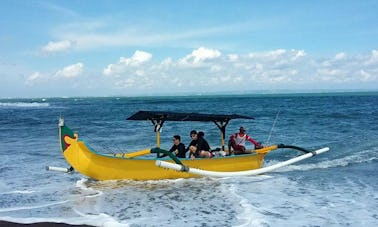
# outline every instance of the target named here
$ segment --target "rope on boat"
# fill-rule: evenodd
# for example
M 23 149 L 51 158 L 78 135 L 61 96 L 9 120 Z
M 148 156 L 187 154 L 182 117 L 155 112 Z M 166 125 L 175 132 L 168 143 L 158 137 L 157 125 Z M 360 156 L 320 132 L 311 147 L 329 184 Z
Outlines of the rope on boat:
M 120 148 L 118 146 L 114 145 L 115 147 L 118 151 L 114 150 L 111 146 L 112 145 L 108 145 L 104 143 L 106 142 L 101 142 L 97 139 L 94 139 L 94 138 L 87 135 L 84 136 L 92 141 L 96 141 L 97 145 L 96 143 L 95 147 L 99 147 L 104 150 L 102 152 L 104 153 L 109 152 L 114 155 L 118 154 L 119 153 L 124 153 L 126 152 L 122 152 Z M 109 142 L 108 142 L 109 144 L 111 143 Z M 91 146 L 93 146 L 92 144 Z
M 309 152 L 299 156 L 277 164 L 258 169 L 244 171 L 228 172 L 223 172 L 203 170 L 182 165 L 172 163 L 164 161 L 158 160 L 155 163 L 155 165 L 162 168 L 166 168 L 189 173 L 199 175 L 211 177 L 220 177 L 243 176 L 250 176 L 257 175 L 265 173 L 270 172 L 279 168 L 295 163 L 322 153 L 329 151 L 328 147 Z
M 271 129 L 269 133 L 269 135 L 266 143 L 264 144 L 269 144 L 271 138 L 272 132 L 276 124 L 278 117 L 280 113 L 280 109 L 277 113 Z

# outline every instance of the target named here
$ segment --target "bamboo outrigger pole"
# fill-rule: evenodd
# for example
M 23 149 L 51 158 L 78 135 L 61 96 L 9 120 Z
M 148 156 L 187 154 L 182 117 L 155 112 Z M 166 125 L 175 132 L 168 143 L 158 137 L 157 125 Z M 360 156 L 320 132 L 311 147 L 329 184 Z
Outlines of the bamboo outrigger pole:
M 273 171 L 273 170 L 289 165 L 297 162 L 314 156 L 325 152 L 329 151 L 329 147 L 324 147 L 326 148 L 319 149 L 299 156 L 277 164 L 265 167 L 258 169 L 242 171 L 234 172 L 209 171 L 182 165 L 159 160 L 155 161 L 155 165 L 162 168 L 166 168 L 198 175 L 212 177 L 220 177 L 243 176 L 250 176 L 257 175 Z

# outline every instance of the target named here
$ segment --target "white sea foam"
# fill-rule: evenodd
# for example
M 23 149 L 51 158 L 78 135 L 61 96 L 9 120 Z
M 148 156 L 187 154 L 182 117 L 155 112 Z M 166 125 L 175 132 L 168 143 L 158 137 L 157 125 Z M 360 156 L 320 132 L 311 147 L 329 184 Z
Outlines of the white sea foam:
M 323 161 L 316 163 L 308 163 L 304 164 L 292 165 L 275 170 L 275 172 L 284 172 L 295 171 L 299 170 L 304 171 L 315 169 L 324 169 L 338 167 L 343 167 L 351 164 L 362 163 L 366 163 L 378 160 L 378 158 L 376 155 L 377 149 L 372 149 L 374 150 L 364 150 L 342 158 L 334 159 Z M 266 162 L 266 166 L 274 165 L 275 164 L 279 163 L 279 161 L 275 160 L 273 161 L 268 161 Z
M 64 201 L 54 202 L 52 203 L 44 204 L 32 206 L 26 206 L 16 207 L 4 208 L 0 208 L 0 212 L 8 212 L 13 211 L 28 210 L 41 208 L 46 207 L 58 205 L 63 204 L 68 202 L 68 200 Z
M 249 200 L 240 195 L 241 194 L 236 191 L 238 191 L 237 187 L 235 185 L 231 185 L 229 189 L 233 196 L 237 198 L 240 206 L 242 210 L 236 215 L 236 218 L 242 222 L 241 224 L 232 225 L 236 227 L 259 226 L 264 226 L 264 219 L 262 215 L 258 212 L 256 212 L 256 208 L 251 204 Z
M 88 180 L 89 179 L 83 178 L 76 182 L 76 187 L 80 188 L 80 189 L 86 193 L 88 194 L 85 194 L 85 197 L 95 197 L 100 196 L 104 193 L 102 191 L 93 189 L 94 188 L 87 187 L 86 183 Z
M 0 107 L 9 107 L 26 108 L 40 108 L 49 107 L 50 105 L 49 103 L 31 102 L 30 103 L 26 102 L 0 102 Z
M 118 221 L 114 218 L 104 213 L 94 214 L 86 214 L 81 212 L 74 208 L 75 213 L 77 213 L 82 218 L 75 218 L 79 221 L 80 220 L 82 221 L 77 223 L 81 224 L 85 224 L 97 226 L 110 227 L 125 227 L 129 226 L 129 224 L 125 222 L 120 222 Z
M 6 192 L 1 192 L 0 194 L 30 194 L 35 192 L 36 191 L 28 190 L 16 190 L 12 191 Z
M 88 187 L 84 184 L 89 180 L 85 178 L 82 178 L 76 182 L 76 187 L 78 187 L 82 189 L 83 190 L 88 190 Z

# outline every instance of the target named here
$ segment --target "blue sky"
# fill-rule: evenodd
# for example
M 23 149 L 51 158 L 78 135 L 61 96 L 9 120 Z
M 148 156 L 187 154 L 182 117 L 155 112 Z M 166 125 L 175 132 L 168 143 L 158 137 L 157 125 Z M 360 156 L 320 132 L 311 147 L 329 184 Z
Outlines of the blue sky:
M 135 95 L 244 92 L 289 90 L 293 91 L 334 90 L 378 90 L 378 1 L 153 1 L 44 1 L 2 0 L 0 10 L 0 97 L 35 97 Z

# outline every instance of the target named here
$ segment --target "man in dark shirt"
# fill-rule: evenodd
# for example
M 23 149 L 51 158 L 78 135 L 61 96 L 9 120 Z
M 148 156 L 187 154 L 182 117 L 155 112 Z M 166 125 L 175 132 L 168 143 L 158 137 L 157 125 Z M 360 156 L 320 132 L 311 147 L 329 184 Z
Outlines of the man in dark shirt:
M 213 156 L 211 152 L 210 151 L 210 147 L 207 141 L 203 138 L 204 134 L 205 133 L 201 132 L 198 133 L 194 130 L 192 130 L 190 134 L 192 139 L 192 140 L 187 149 L 187 150 L 191 150 L 190 151 L 189 157 L 193 159 L 196 158 L 210 158 Z
M 192 130 L 190 133 L 190 135 L 191 139 L 192 139 L 190 143 L 186 149 L 187 152 L 189 150 L 190 146 L 197 146 L 197 141 L 198 137 L 197 136 L 197 132 L 196 130 Z
M 174 152 L 178 158 L 186 158 L 186 151 L 185 146 L 182 142 L 181 144 L 181 137 L 178 135 L 174 135 L 173 138 L 173 145 L 169 151 L 172 152 Z
M 198 133 L 197 145 L 197 149 L 200 151 L 209 151 L 211 150 L 209 145 L 207 141 L 205 140 L 204 136 L 204 132 L 200 131 Z

